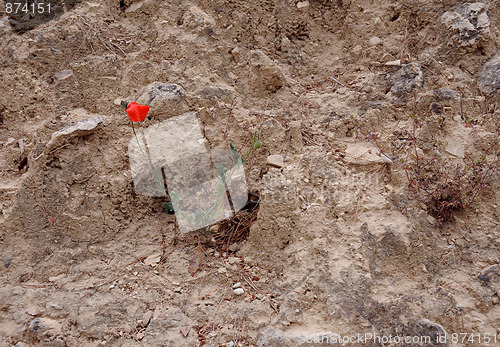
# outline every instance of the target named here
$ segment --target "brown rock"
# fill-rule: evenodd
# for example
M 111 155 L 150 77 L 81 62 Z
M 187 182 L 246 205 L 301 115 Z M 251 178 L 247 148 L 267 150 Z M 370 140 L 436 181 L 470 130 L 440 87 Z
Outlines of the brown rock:
M 267 164 L 275 167 L 280 168 L 284 166 L 284 160 L 282 155 L 269 155 L 267 159 Z

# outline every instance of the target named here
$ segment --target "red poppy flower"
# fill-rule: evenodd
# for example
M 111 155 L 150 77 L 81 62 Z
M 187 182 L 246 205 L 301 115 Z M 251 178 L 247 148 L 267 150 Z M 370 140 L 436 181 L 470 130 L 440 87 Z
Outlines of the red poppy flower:
M 137 122 L 142 121 L 145 119 L 150 108 L 150 106 L 140 105 L 136 102 L 132 102 L 127 105 L 126 110 L 130 120 L 133 122 Z

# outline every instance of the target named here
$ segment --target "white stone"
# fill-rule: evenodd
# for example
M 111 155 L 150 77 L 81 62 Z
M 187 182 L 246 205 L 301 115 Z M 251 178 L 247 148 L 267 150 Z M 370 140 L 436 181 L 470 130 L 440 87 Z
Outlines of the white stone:
M 370 38 L 369 43 L 368 41 L 369 46 L 373 47 L 376 46 L 380 45 L 382 42 L 382 41 L 379 37 L 373 36 L 375 37 Z
M 104 121 L 105 117 L 101 116 L 102 117 L 90 117 L 76 123 L 56 132 L 52 135 L 51 139 L 47 145 L 47 150 L 51 150 L 68 142 L 72 139 L 76 137 L 81 137 L 86 136 L 94 132 L 98 125 Z M 84 110 L 81 111 L 83 114 Z
M 236 63 L 238 63 L 240 60 L 240 52 L 238 47 L 235 47 L 231 52 L 233 58 Z
M 241 262 L 241 259 L 237 257 L 229 257 L 228 260 L 229 264 L 234 265 L 232 264 L 237 264 Z
M 310 5 L 309 1 L 302 1 L 297 3 L 297 8 L 300 9 L 306 8 L 310 6 Z
M 157 253 L 149 256 L 144 260 L 144 264 L 147 265 L 154 267 L 160 262 L 162 254 L 161 253 Z
M 397 60 L 389 61 L 384 65 L 389 66 L 400 67 L 401 65 L 401 60 L 399 59 Z
M 58 78 L 60 80 L 64 80 L 72 76 L 73 76 L 73 74 L 72 70 L 63 70 L 59 72 L 56 72 L 55 74 L 56 78 Z
M 237 288 L 233 290 L 234 294 L 236 295 L 240 295 L 244 294 L 244 289 L 240 288 Z

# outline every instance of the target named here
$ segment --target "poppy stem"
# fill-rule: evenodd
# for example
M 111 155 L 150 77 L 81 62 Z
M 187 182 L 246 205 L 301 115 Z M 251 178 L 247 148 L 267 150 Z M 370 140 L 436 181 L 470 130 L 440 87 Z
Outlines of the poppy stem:
M 159 172 L 156 171 L 153 166 L 150 158 L 146 155 L 141 146 L 134 126 L 134 122 L 131 122 L 132 129 L 137 142 L 137 144 L 139 148 L 142 155 L 148 164 L 149 167 L 152 172 L 156 182 L 158 186 L 163 193 L 166 197 L 166 198 L 170 200 L 169 196 L 166 192 L 163 181 L 159 175 Z

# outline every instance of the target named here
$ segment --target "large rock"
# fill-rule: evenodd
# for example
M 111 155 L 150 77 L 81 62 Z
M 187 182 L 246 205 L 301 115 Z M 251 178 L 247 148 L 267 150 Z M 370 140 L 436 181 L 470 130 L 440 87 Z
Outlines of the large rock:
M 55 320 L 47 318 L 35 318 L 30 321 L 28 327 L 30 332 L 47 336 L 51 336 L 60 335 L 63 330 L 62 324 Z
M 410 93 L 416 88 L 422 87 L 424 82 L 422 69 L 419 64 L 415 63 L 411 63 L 403 66 L 399 71 L 395 73 L 391 80 L 393 85 L 391 89 L 390 88 L 390 93 L 398 97 L 402 97 L 406 94 Z
M 439 88 L 433 90 L 433 94 L 435 98 L 436 101 L 440 101 L 458 99 L 460 96 L 459 92 L 453 89 Z
M 480 2 L 468 3 L 464 4 L 455 10 L 445 12 L 441 17 L 441 21 L 446 25 L 456 38 L 461 45 L 474 45 L 480 36 L 485 37 L 490 34 L 490 23 L 487 11 L 487 5 Z
M 462 59 L 462 68 L 466 68 L 469 71 L 477 71 L 479 62 L 478 59 L 484 54 L 491 54 L 496 47 L 495 41 L 490 32 L 490 20 L 487 11 L 488 5 L 479 2 L 473 3 L 466 3 L 453 10 L 445 12 L 441 17 L 441 21 L 443 29 L 439 35 L 442 43 L 435 57 L 437 60 L 445 62 L 449 64 L 455 64 Z
M 185 94 L 185 90 L 180 86 L 176 84 L 157 82 L 147 85 L 142 95 L 137 100 L 138 104 L 143 104 L 151 106 L 149 114 L 151 116 L 158 116 L 162 115 L 175 116 L 187 112 L 189 109 L 184 100 Z
M 47 145 L 47 151 L 52 150 L 57 147 L 63 145 L 71 140 L 76 137 L 80 137 L 87 136 L 94 132 L 97 127 L 105 120 L 105 116 L 94 116 L 89 118 L 84 119 L 72 125 L 70 125 L 61 130 L 56 132 L 52 135 L 51 139 Z M 82 114 L 86 111 L 82 109 Z
M 500 89 L 500 52 L 499 52 L 484 65 L 481 71 L 478 79 L 480 88 L 484 93 L 490 94 Z
M 252 65 L 251 86 L 257 91 L 268 91 L 275 92 L 281 88 L 286 84 L 286 79 L 281 69 L 273 60 L 260 50 L 253 50 L 250 55 L 251 67 Z
M 392 163 L 391 159 L 386 156 L 380 152 L 380 150 L 373 145 L 365 142 L 361 142 L 359 143 L 354 143 L 348 145 L 345 151 L 345 156 L 344 161 L 349 164 L 358 165 L 370 165 L 377 164 Z

